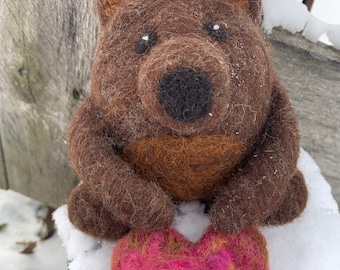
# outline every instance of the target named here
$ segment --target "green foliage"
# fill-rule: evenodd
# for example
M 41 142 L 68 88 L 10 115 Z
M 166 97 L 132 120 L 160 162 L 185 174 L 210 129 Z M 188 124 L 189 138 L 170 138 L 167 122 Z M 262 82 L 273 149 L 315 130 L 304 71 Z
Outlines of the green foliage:
M 4 224 L 0 224 L 0 232 L 4 230 L 6 228 L 7 224 L 8 223 L 2 223 Z

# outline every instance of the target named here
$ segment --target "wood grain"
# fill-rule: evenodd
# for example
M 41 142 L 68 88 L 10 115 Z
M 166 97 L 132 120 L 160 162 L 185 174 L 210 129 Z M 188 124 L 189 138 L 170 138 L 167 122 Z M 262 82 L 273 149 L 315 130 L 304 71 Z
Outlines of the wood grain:
M 1 132 L 0 134 L 0 189 L 8 189 L 8 182 L 6 168 L 4 154 L 2 145 Z M 1 131 L 1 127 L 0 129 Z
M 73 0 L 59 1 L 48 0 L 44 1 L 33 0 L 29 1 L 9 0 L 2 0 L 0 4 L 0 43 L 2 50 L 0 57 L 0 70 L 1 134 L 9 184 L 9 188 L 13 189 L 53 206 L 57 206 L 66 199 L 67 195 L 76 182 L 75 177 L 70 169 L 66 153 L 65 136 L 69 120 L 78 103 L 84 96 L 89 84 L 89 72 L 96 39 L 98 22 L 94 14 L 92 1 Z

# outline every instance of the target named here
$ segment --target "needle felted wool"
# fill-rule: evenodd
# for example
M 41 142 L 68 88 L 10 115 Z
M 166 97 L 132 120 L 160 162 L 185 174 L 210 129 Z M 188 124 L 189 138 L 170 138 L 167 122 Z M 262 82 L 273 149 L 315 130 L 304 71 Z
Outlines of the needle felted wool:
M 268 258 L 265 239 L 257 228 L 249 228 L 242 231 L 236 235 L 226 235 L 216 231 L 211 227 L 197 243 L 192 243 L 174 229 L 170 229 L 163 231 L 144 233 L 131 233 L 121 239 L 115 247 L 112 256 L 111 270 L 141 270 L 158 269 L 163 270 L 167 269 L 216 270 L 267 270 L 268 266 L 267 262 Z
M 72 165 L 82 182 L 72 192 L 68 201 L 68 212 L 70 220 L 78 229 L 99 239 L 116 240 L 129 233 L 127 243 L 144 235 L 147 242 L 154 237 L 168 235 L 169 240 L 188 243 L 170 229 L 174 219 L 176 200 L 204 200 L 214 229 L 207 232 L 206 237 L 217 235 L 215 239 L 244 239 L 244 230 L 261 225 L 275 225 L 289 222 L 300 215 L 306 205 L 307 193 L 303 177 L 296 167 L 299 150 L 299 133 L 296 118 L 284 87 L 280 84 L 272 66 L 271 57 L 259 26 L 261 15 L 261 2 L 242 0 L 142 0 L 96 0 L 102 30 L 92 69 L 91 92 L 75 114 L 70 124 L 67 142 Z M 225 250 L 225 260 L 233 256 L 227 244 L 220 249 Z M 263 244 L 259 239 L 257 244 L 261 251 Z

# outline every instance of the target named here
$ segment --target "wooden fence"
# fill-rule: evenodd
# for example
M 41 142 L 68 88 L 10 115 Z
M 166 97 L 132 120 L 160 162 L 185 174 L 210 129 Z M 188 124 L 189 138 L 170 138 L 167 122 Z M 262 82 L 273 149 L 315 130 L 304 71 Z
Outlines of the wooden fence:
M 65 136 L 71 115 L 89 90 L 89 74 L 98 32 L 98 19 L 95 14 L 92 1 L 74 0 L 55 1 L 51 0 L 37 1 L 1 0 L 0 5 L 0 43 L 1 47 L 0 62 L 0 188 L 10 188 L 39 200 L 51 206 L 58 206 L 65 201 L 72 187 L 77 183 L 77 179 L 70 169 L 66 151 Z M 319 44 L 311 44 L 298 35 L 292 35 L 283 31 L 275 31 L 270 38 L 276 67 L 279 75 L 290 94 L 301 124 L 302 132 L 302 145 L 316 160 L 321 167 L 323 173 L 333 186 L 335 196 L 340 202 L 340 167 L 338 163 L 340 156 L 340 135 L 339 131 L 340 109 L 340 52 Z
M 65 200 L 70 190 L 77 182 L 69 167 L 66 153 L 65 136 L 69 120 L 78 103 L 83 99 L 89 84 L 89 72 L 98 32 L 98 21 L 93 9 L 93 1 L 73 0 L 56 1 L 52 0 L 39 1 L 1 0 L 0 5 L 0 43 L 1 47 L 0 62 L 0 91 L 1 117 L 0 128 L 1 132 L 2 158 L 0 186 L 16 190 L 54 206 L 58 205 Z

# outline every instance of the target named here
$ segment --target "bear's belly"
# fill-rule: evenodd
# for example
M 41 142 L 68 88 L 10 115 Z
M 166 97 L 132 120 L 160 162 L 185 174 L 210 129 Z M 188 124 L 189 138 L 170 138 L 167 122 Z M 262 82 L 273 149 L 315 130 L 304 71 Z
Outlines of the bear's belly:
M 232 137 L 223 135 L 205 135 L 190 137 L 166 136 L 153 137 L 138 139 L 122 150 L 123 157 L 136 166 L 137 173 L 145 180 L 155 182 L 172 196 L 177 199 L 192 200 L 207 198 L 212 194 L 212 190 L 234 169 L 235 165 L 239 163 L 245 155 L 247 151 L 247 147 L 236 137 Z

